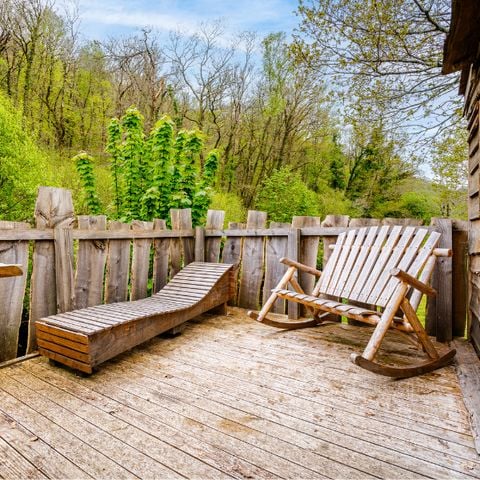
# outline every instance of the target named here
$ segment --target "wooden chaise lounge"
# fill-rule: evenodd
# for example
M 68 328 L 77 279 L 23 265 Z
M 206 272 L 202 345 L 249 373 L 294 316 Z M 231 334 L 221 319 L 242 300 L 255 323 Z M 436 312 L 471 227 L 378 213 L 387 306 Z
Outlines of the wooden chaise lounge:
M 46 317 L 36 322 L 37 339 L 39 352 L 50 359 L 89 374 L 101 363 L 183 323 L 205 312 L 222 308 L 234 293 L 234 283 L 233 266 L 228 264 L 208 263 L 199 263 L 195 262 L 188 265 L 181 271 L 159 292 L 148 298 L 135 301 L 101 305 Z
M 451 250 L 436 248 L 441 235 L 424 228 L 383 226 L 351 230 L 340 235 L 323 272 L 286 258 L 280 260 L 288 267 L 286 273 L 265 303 L 260 312 L 248 312 L 251 317 L 270 326 L 286 329 L 292 329 L 318 326 L 325 322 L 332 313 L 375 326 L 370 339 L 362 354 L 352 354 L 351 359 L 356 365 L 376 373 L 398 378 L 404 378 L 424 373 L 446 365 L 453 359 L 456 350 L 437 351 L 418 318 L 416 312 L 423 294 L 435 295 L 436 291 L 428 284 L 438 257 L 451 255 Z M 414 335 L 428 357 L 427 362 L 407 367 L 384 365 L 374 362 L 374 358 L 387 332 L 391 328 Z M 286 321 L 274 319 L 267 316 L 278 297 L 305 305 L 310 311 L 313 318 L 299 321 Z M 298 269 L 320 278 L 310 294 L 305 294 L 296 278 Z M 288 290 L 289 283 L 293 290 Z

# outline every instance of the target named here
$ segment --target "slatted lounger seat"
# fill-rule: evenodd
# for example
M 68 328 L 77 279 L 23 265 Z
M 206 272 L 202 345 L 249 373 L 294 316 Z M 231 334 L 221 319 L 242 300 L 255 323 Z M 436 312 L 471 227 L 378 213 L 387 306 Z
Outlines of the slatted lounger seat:
M 94 367 L 109 359 L 181 324 L 203 313 L 225 305 L 234 293 L 234 284 L 233 265 L 213 263 L 195 263 L 190 264 L 177 274 L 161 291 L 146 299 L 95 306 L 44 318 L 36 322 L 38 349 L 41 354 L 53 360 L 86 373 L 92 373 Z
M 453 359 L 456 350 L 450 350 L 440 353 L 432 343 L 416 315 L 416 311 L 423 295 L 436 295 L 435 290 L 428 285 L 438 256 L 451 256 L 450 250 L 436 248 L 440 237 L 438 232 L 430 232 L 424 228 L 383 226 L 364 228 L 343 233 L 339 236 L 329 260 L 323 272 L 286 258 L 280 260 L 288 267 L 286 273 L 265 303 L 260 312 L 248 312 L 251 317 L 270 326 L 286 329 L 292 329 L 318 326 L 325 322 L 332 313 L 375 326 L 368 344 L 362 354 L 352 354 L 351 360 L 357 365 L 374 372 L 393 377 L 403 378 L 427 372 L 445 365 Z M 373 361 L 386 333 L 391 328 L 415 335 L 429 359 L 425 363 L 409 367 L 399 367 L 379 364 Z M 310 311 L 313 318 L 292 322 L 275 319 L 267 316 L 278 297 L 305 305 Z M 311 294 L 305 294 L 296 278 L 298 269 L 320 278 Z M 287 288 L 290 283 L 292 290 Z

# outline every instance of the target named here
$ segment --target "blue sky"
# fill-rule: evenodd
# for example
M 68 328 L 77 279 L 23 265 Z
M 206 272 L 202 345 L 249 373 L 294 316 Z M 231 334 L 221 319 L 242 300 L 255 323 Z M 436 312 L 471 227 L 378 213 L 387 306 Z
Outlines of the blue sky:
M 179 30 L 192 34 L 200 23 L 220 19 L 224 20 L 227 34 L 234 34 L 245 30 L 258 32 L 262 36 L 271 32 L 284 31 L 290 34 L 297 24 L 298 20 L 294 13 L 297 6 L 297 0 L 139 0 L 78 0 L 79 9 L 81 18 L 81 31 L 84 36 L 90 39 L 104 39 L 110 36 L 116 36 L 133 32 L 142 27 L 151 27 L 165 34 L 172 30 Z

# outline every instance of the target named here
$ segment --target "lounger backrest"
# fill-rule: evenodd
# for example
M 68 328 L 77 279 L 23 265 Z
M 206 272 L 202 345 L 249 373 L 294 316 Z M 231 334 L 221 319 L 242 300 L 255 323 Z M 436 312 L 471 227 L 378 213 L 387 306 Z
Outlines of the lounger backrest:
M 439 232 L 430 232 L 425 228 L 393 226 L 359 228 L 358 230 L 350 230 L 339 235 L 335 247 L 319 281 L 319 293 L 330 295 L 364 303 L 385 307 L 394 293 L 399 282 L 397 278 L 391 276 L 390 272 L 394 268 L 399 268 L 417 278 L 423 267 L 437 245 L 440 237 Z

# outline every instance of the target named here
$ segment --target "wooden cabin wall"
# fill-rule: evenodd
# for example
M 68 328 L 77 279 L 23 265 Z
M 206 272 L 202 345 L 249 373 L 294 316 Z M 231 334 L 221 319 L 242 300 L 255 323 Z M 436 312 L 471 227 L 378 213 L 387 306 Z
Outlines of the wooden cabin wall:
M 480 118 L 479 110 L 480 106 L 480 67 L 471 66 L 465 93 L 465 109 L 464 113 L 468 123 L 468 141 L 469 145 L 468 152 L 469 157 L 468 172 L 468 197 L 469 231 L 469 245 L 470 273 L 469 277 L 470 291 L 469 305 L 470 331 L 471 337 L 478 351 L 480 351 L 480 192 L 480 130 L 479 126 Z

